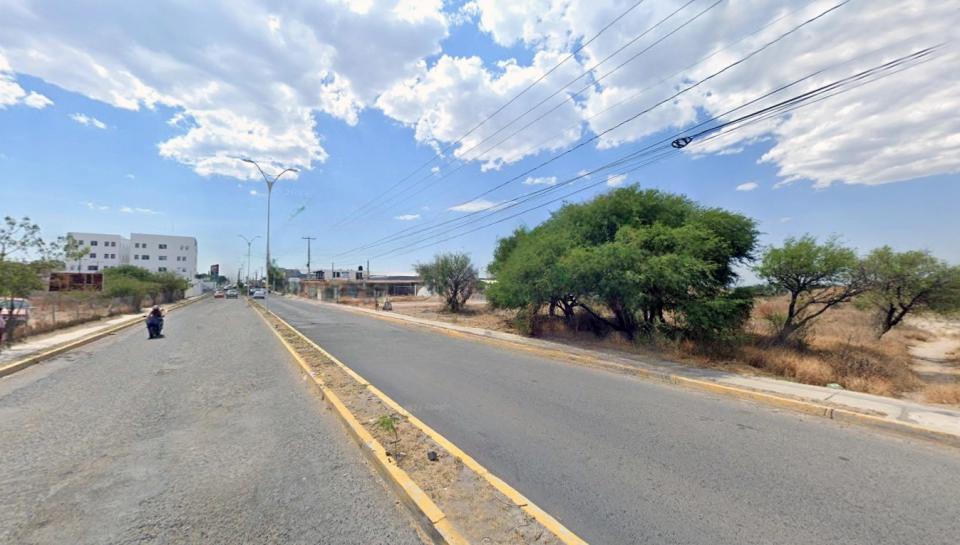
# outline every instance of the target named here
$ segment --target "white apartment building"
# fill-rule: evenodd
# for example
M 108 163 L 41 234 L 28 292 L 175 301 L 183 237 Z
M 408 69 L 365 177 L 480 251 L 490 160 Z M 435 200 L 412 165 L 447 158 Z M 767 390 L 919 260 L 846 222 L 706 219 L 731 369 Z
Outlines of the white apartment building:
M 192 281 L 197 273 L 198 250 L 196 238 L 192 237 L 132 233 L 129 239 L 118 235 L 69 232 L 81 245 L 90 248 L 90 253 L 78 263 L 67 263 L 68 271 L 93 272 L 121 265 L 133 265 L 155 272 L 171 271 L 176 273 Z
M 89 254 L 78 260 L 67 264 L 68 272 L 96 272 L 120 265 L 129 263 L 129 240 L 119 235 L 71 232 L 69 234 L 82 246 L 89 247 Z

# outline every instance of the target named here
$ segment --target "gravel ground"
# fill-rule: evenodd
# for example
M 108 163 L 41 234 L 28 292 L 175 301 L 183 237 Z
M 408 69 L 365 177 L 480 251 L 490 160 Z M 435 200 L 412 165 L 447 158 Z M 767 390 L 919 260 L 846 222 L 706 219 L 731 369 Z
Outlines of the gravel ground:
M 143 327 L 131 329 L 0 380 L 0 543 L 358 543 L 421 544 L 412 522 L 366 462 L 335 419 L 303 381 L 286 351 L 243 301 L 206 300 L 174 312 L 167 320 L 164 339 L 148 341 Z

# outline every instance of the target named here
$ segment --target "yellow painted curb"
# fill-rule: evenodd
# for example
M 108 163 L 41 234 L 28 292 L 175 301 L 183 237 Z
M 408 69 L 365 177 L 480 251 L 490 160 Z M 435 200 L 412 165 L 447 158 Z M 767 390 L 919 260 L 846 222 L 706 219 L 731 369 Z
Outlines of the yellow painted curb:
M 322 353 L 329 359 L 352 376 L 386 404 L 405 418 L 453 456 L 460 459 L 465 465 L 484 479 L 516 505 L 524 510 L 567 545 L 586 545 L 586 543 L 558 521 L 505 482 L 491 473 L 484 467 L 440 434 L 415 417 L 388 396 L 350 369 L 331 354 L 315 343 L 274 313 L 273 317 L 295 333 L 301 340 Z
M 386 450 L 353 415 L 332 390 L 328 389 L 321 379 L 314 374 L 309 365 L 283 337 L 278 331 L 270 327 L 269 321 L 261 312 L 257 313 L 297 362 L 305 374 L 309 376 L 314 384 L 322 393 L 322 397 L 333 410 L 350 436 L 358 445 L 364 455 L 372 464 L 412 515 L 419 525 L 434 543 L 446 545 L 457 545 L 469 543 L 446 518 L 443 512 L 415 482 L 386 455 Z M 274 318 L 299 335 L 299 332 L 274 314 Z
M 143 318 L 139 316 L 130 320 L 104 330 L 99 331 L 77 340 L 67 342 L 43 352 L 29 356 L 0 368 L 0 377 L 4 377 L 32 366 L 46 360 L 84 345 L 100 339 L 137 324 L 143 323 Z M 168 307 L 167 312 L 172 311 L 206 298 L 210 295 L 205 295 L 198 298 L 193 299 Z
M 450 336 L 480 341 L 507 348 L 535 354 L 550 358 L 576 362 L 591 367 L 630 375 L 645 379 L 668 383 L 687 388 L 736 398 L 787 410 L 878 430 L 935 442 L 960 448 L 960 435 L 907 423 L 830 407 L 811 402 L 790 399 L 766 393 L 645 369 L 607 361 L 595 357 L 572 354 L 557 350 L 528 345 L 514 341 L 494 338 L 478 333 L 453 330 L 440 323 L 435 324 L 410 321 L 347 306 L 344 310 L 360 313 L 374 318 L 409 326 L 416 326 L 439 331 Z

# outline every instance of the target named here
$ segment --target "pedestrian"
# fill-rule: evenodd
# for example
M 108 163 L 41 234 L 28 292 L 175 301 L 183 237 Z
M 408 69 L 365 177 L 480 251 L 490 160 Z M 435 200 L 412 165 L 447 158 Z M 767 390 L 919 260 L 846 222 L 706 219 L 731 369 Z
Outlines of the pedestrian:
M 0 312 L 0 350 L 2 350 L 6 325 L 6 321 Z

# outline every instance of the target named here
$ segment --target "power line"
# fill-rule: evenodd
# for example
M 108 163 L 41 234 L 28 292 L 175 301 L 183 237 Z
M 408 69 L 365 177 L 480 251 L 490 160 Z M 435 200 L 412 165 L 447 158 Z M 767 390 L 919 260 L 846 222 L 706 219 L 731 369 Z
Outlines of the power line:
M 413 176 L 452 148 L 483 125 L 493 117 L 499 113 L 552 73 L 586 47 L 646 0 L 639 0 L 604 27 L 590 39 L 581 45 L 556 65 L 488 116 L 462 136 L 439 152 L 432 158 L 382 193 L 332 226 L 336 227 L 348 220 L 356 214 L 384 196 Z
M 718 0 L 675 29 L 665 35 L 600 78 L 592 82 L 576 93 L 571 95 L 542 115 L 488 149 L 474 157 L 461 161 L 460 158 L 465 156 L 470 152 L 497 135 L 562 92 L 571 85 L 591 73 L 603 64 L 663 24 L 696 0 L 691 0 L 682 5 L 648 29 L 628 42 L 599 62 L 594 65 L 547 97 L 536 104 L 473 146 L 439 168 L 441 170 L 454 163 L 461 163 L 458 167 L 447 175 L 456 172 L 494 149 L 517 134 L 581 94 L 641 55 L 698 19 L 725 0 Z M 397 198 L 434 175 L 432 172 L 386 201 Z M 413 196 L 439 183 L 440 178 L 402 201 L 388 206 L 387 210 L 404 202 Z
M 690 140 L 715 133 L 703 141 L 729 134 L 720 132 L 725 128 L 732 127 L 738 129 L 749 125 L 754 122 L 797 109 L 843 92 L 846 87 L 855 88 L 880 78 L 894 74 L 916 65 L 939 50 L 942 45 L 924 49 L 790 98 L 773 105 L 699 132 L 694 134 Z M 681 153 L 679 149 L 669 145 L 666 149 L 654 149 L 657 145 L 668 140 L 661 140 L 660 143 L 650 145 L 645 154 L 635 154 L 610 163 L 603 168 L 618 164 L 623 164 L 644 155 L 649 155 L 654 152 L 661 152 L 647 161 L 619 173 L 626 174 Z M 530 211 L 553 203 L 605 183 L 604 179 L 547 202 L 536 205 L 521 212 L 486 224 L 477 228 L 451 236 L 442 240 L 444 242 L 516 217 Z M 539 191 L 530 194 L 484 216 L 458 226 L 457 229 L 482 220 L 504 210 L 535 199 L 547 191 Z M 436 234 L 373 256 L 377 258 L 404 250 L 436 236 Z M 415 251 L 442 241 L 436 241 L 409 250 Z M 570 185 L 570 180 L 554 187 L 564 187 Z
M 672 95 L 584 141 L 573 147 L 545 161 L 467 201 L 472 202 L 482 198 L 512 182 L 522 178 L 557 160 L 582 148 L 590 143 L 636 119 L 658 107 L 703 84 L 748 60 L 809 24 L 816 21 L 849 2 L 849 0 L 844 1 L 799 24 L 790 30 L 716 72 L 692 84 Z M 446 221 L 432 227 L 422 227 L 402 237 L 394 235 L 359 248 L 338 254 L 337 257 L 348 255 L 388 242 L 392 238 L 406 238 L 427 230 L 433 229 L 468 218 L 476 214 L 484 212 L 501 205 L 495 205 L 484 209 L 471 212 L 460 218 Z M 403 233 L 415 228 L 408 228 L 399 233 Z M 547 188 L 539 191 L 549 191 L 554 188 Z
M 515 154 L 506 160 L 507 164 L 513 159 L 524 156 L 531 151 L 542 147 L 549 142 L 572 130 L 579 128 L 583 122 L 587 122 L 631 100 L 724 51 L 809 6 L 819 0 L 811 0 L 791 12 L 783 15 L 760 28 L 723 47 L 651 85 L 619 101 L 548 138 Z M 466 162 L 457 168 L 441 176 L 438 180 L 405 199 L 391 206 L 398 206 L 410 198 L 430 188 L 458 171 L 466 165 Z M 480 172 L 459 184 L 451 186 L 433 197 L 436 198 L 462 186 L 470 180 L 485 174 Z M 490 148 L 479 155 L 481 156 L 498 146 L 517 134 L 519 130 Z M 563 102 L 534 121 L 534 123 L 563 104 Z M 572 96 L 576 96 L 590 87 L 588 86 Z M 419 207 L 427 201 L 422 201 L 414 206 Z M 530 127 L 529 123 L 520 130 Z M 600 78 L 606 78 L 612 71 Z

